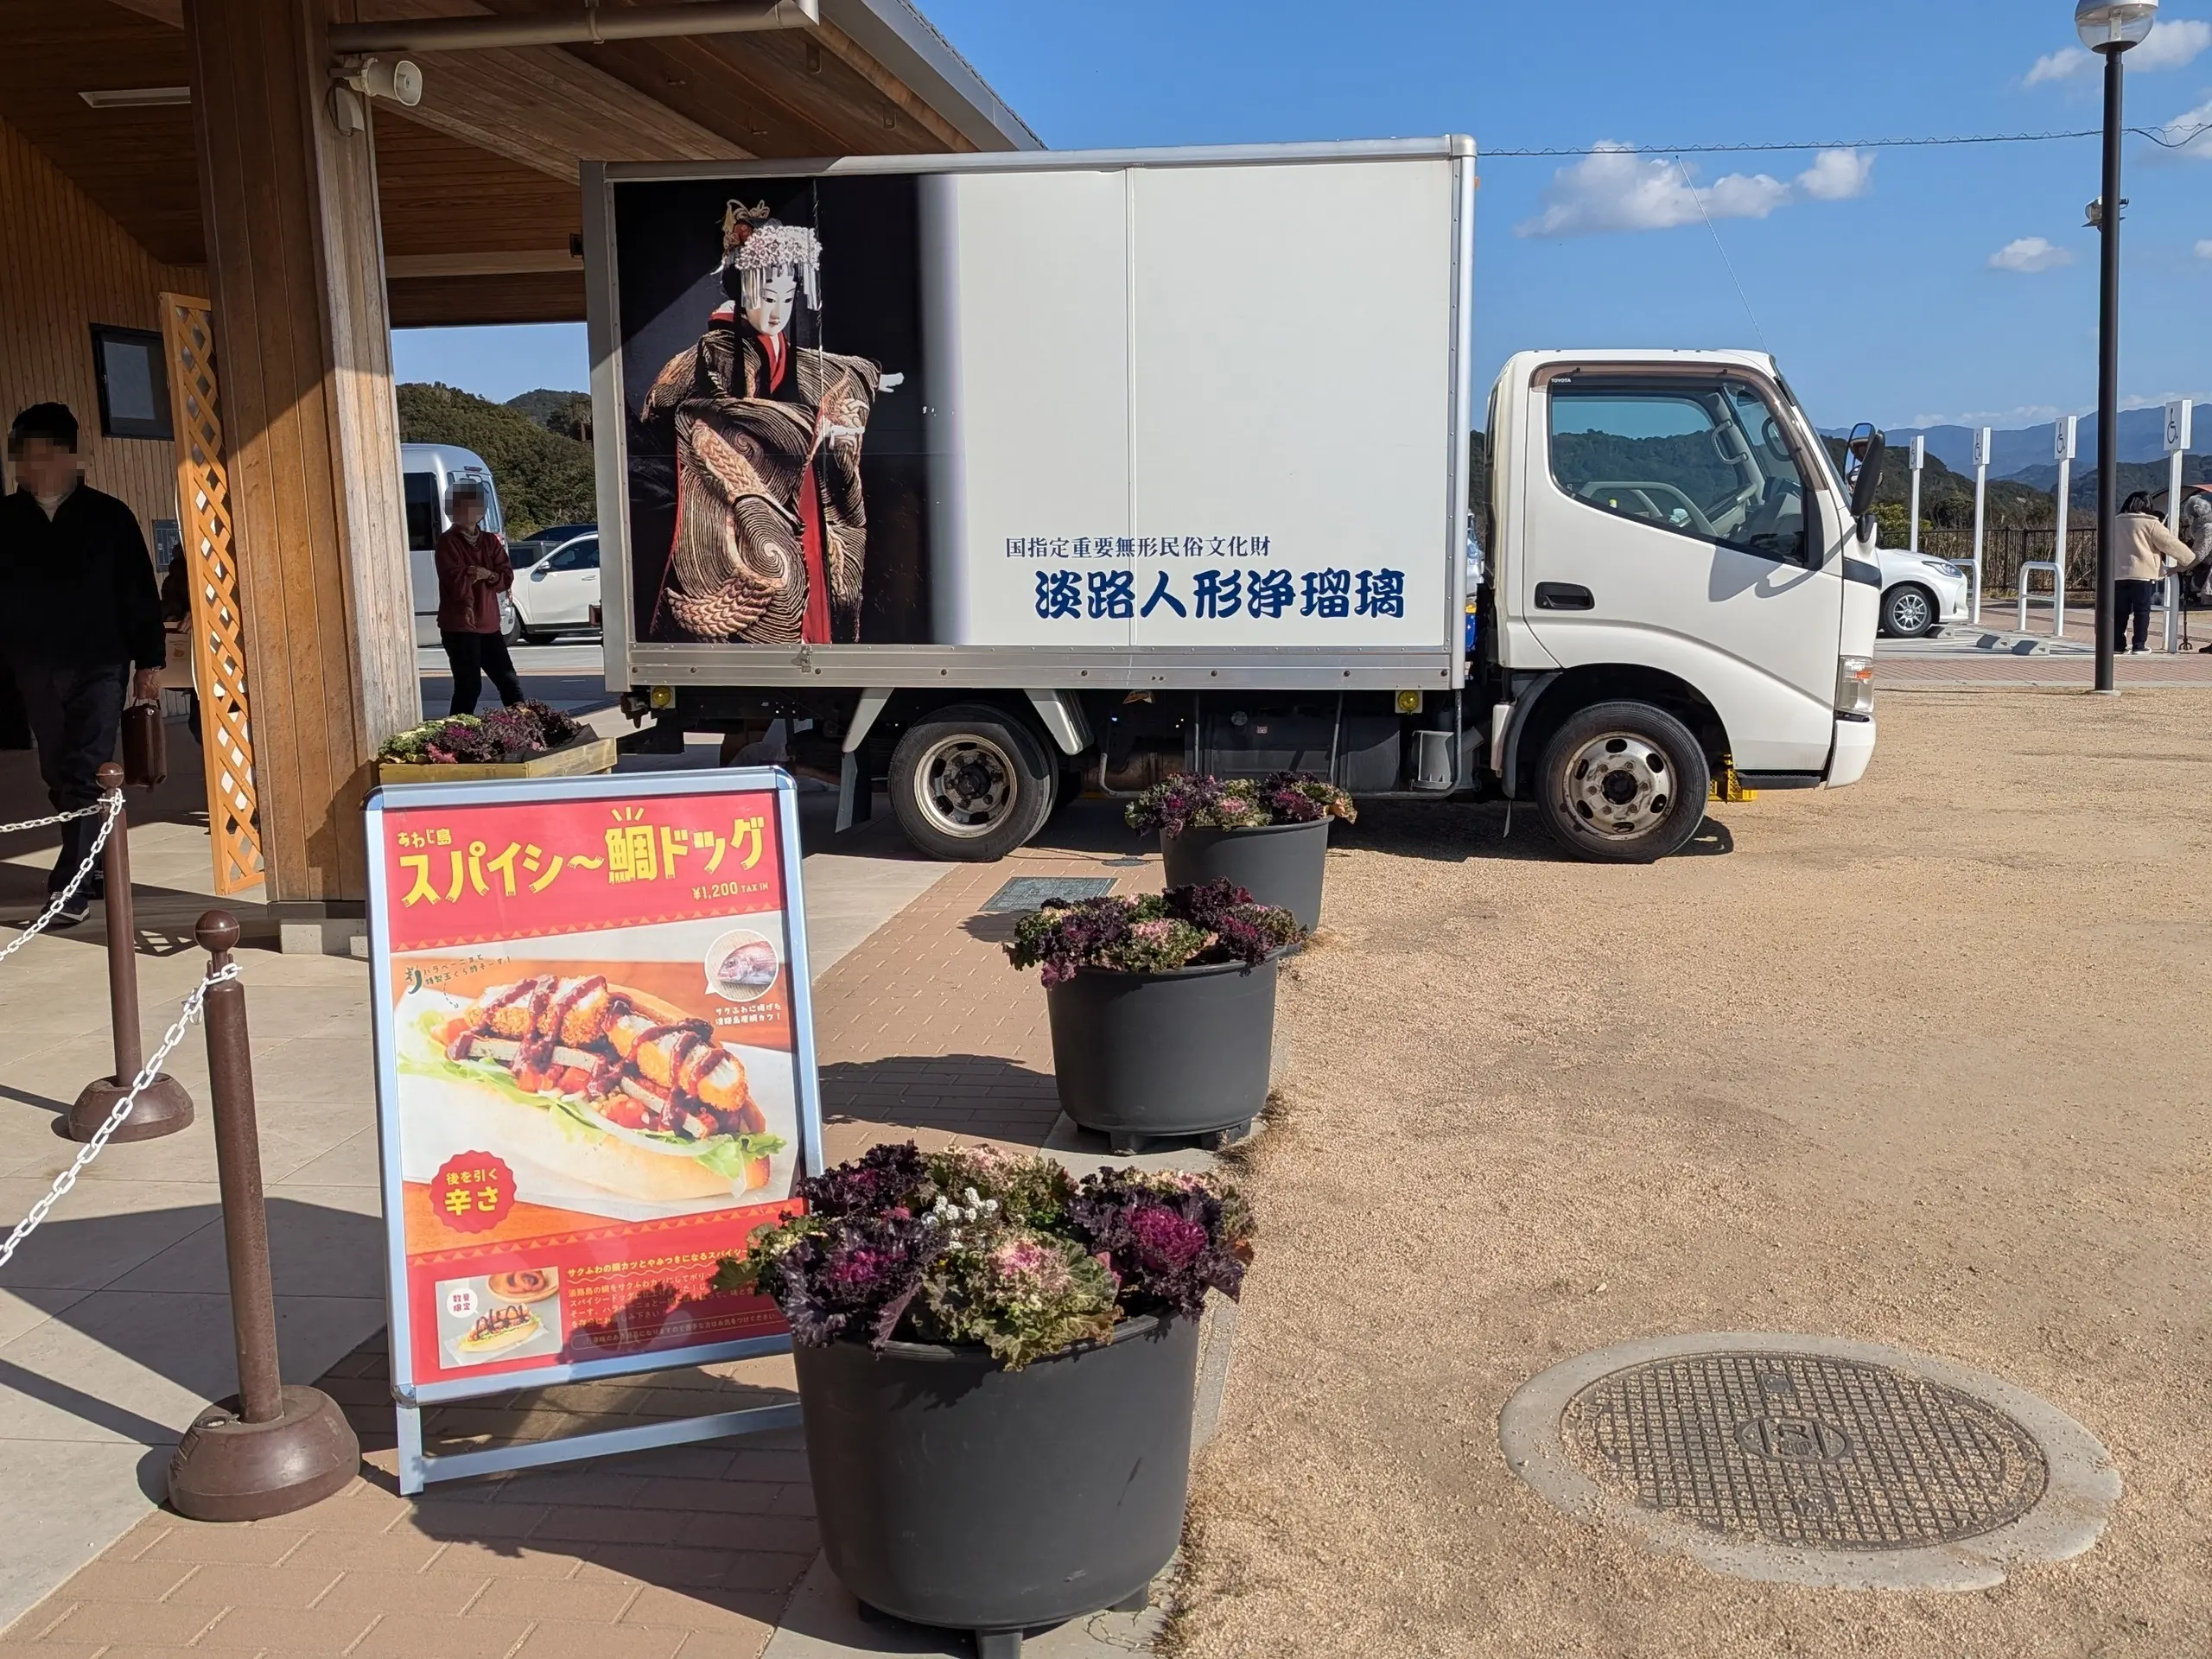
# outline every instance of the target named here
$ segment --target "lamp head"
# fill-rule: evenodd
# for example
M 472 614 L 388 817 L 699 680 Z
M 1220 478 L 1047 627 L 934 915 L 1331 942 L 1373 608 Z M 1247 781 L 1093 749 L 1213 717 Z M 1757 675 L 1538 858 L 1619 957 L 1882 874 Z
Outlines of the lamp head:
M 2085 46 L 2097 53 L 2125 52 L 2146 39 L 2157 20 L 2158 0 L 2079 0 L 2075 15 L 2077 30 Z

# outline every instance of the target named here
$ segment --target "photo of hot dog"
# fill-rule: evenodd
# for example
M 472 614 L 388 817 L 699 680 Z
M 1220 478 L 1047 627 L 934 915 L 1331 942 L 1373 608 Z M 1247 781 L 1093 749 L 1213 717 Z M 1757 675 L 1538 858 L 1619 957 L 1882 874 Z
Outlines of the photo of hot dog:
M 480 1086 L 482 1095 L 514 1109 L 500 1114 L 498 1151 L 518 1153 L 554 1173 L 625 1198 L 660 1204 L 745 1194 L 769 1185 L 772 1157 L 785 1146 L 753 1097 L 742 1060 L 714 1037 L 713 1027 L 644 992 L 611 984 L 604 976 L 566 976 L 545 974 L 492 987 L 451 1014 L 429 1014 L 422 1029 L 440 1053 L 440 1064 L 401 1066 Z
M 454 1344 L 465 1354 L 479 1357 L 521 1347 L 540 1334 L 544 1327 L 536 1314 L 525 1306 L 504 1305 L 496 1306 L 475 1320 L 468 1333 Z

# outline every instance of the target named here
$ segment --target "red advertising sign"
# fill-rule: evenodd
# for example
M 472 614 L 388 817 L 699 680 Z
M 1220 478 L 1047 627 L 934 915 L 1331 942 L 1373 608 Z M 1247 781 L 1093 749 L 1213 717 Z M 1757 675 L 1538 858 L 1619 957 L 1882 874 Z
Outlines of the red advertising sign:
M 398 1380 L 427 1399 L 703 1358 L 785 1329 L 772 1303 L 710 1291 L 715 1265 L 791 1204 L 794 1181 L 818 1160 L 819 1129 L 789 779 L 775 772 L 711 772 L 384 789 L 371 801 L 372 936 L 379 988 L 379 1087 Z

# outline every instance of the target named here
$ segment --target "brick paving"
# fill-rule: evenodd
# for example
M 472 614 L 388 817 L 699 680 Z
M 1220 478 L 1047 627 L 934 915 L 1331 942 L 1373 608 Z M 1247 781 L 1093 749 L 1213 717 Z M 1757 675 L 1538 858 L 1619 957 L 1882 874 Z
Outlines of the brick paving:
M 0 1659 L 155 1659 L 156 1655 L 345 1656 L 358 1659 L 759 1659 L 818 1546 L 801 1430 L 442 1484 L 413 1500 L 398 1496 L 385 1340 L 379 1333 L 322 1378 L 363 1435 L 365 1474 L 324 1504 L 272 1522 L 214 1526 L 156 1511 L 0 1635 Z M 1084 805 L 1055 827 L 1051 844 L 993 865 L 957 869 L 836 966 L 817 989 L 828 1157 L 840 1160 L 879 1141 L 984 1139 L 1039 1147 L 1057 1119 L 1043 995 L 1033 975 L 1016 974 L 1001 953 L 1011 918 L 978 914 L 978 907 L 1014 875 L 1113 874 L 1125 891 L 1159 886 L 1159 861 L 1127 861 L 1139 849 L 1103 806 Z M 471 1449 L 790 1399 L 790 1362 L 784 1357 L 524 1391 L 440 1407 L 425 1413 L 425 1440 L 432 1452 Z
M 1085 803 L 1052 844 L 1027 849 L 998 864 L 962 867 L 896 916 L 819 987 L 816 1005 L 827 1152 L 832 1162 L 851 1156 L 874 1141 L 912 1137 L 932 1146 L 954 1139 L 985 1139 L 1032 1148 L 1044 1144 L 1058 1115 L 1044 996 L 1034 973 L 1016 973 L 1002 955 L 1014 918 L 980 913 L 980 908 L 1006 881 L 1020 876 L 1108 875 L 1122 893 L 1158 889 L 1162 877 L 1156 855 L 1139 866 L 1122 861 L 1141 849 L 1134 836 L 1118 830 L 1103 804 Z

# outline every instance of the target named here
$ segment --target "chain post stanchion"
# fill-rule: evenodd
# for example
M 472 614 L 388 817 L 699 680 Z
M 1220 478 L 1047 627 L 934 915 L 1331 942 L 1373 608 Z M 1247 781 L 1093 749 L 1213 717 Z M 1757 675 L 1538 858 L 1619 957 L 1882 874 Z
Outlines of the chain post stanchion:
M 359 1464 L 359 1440 L 335 1402 L 316 1389 L 282 1383 L 244 991 L 229 957 L 240 932 L 234 917 L 217 909 L 201 916 L 194 937 L 212 959 L 205 1007 L 211 1096 L 240 1394 L 201 1412 L 183 1436 L 169 1467 L 168 1485 L 172 1505 L 192 1519 L 224 1522 L 259 1520 L 302 1509 L 339 1491 L 354 1478 Z
M 123 768 L 111 760 L 96 773 L 104 796 L 116 801 L 102 856 L 105 861 L 106 944 L 114 1062 L 113 1073 L 86 1084 L 64 1120 L 69 1138 L 86 1142 L 106 1122 L 118 1100 L 133 1092 L 143 1056 L 126 808 L 122 804 Z M 181 1131 L 194 1122 L 194 1104 L 188 1091 L 175 1077 L 158 1073 L 137 1090 L 134 1107 L 110 1138 L 125 1142 L 149 1140 Z

